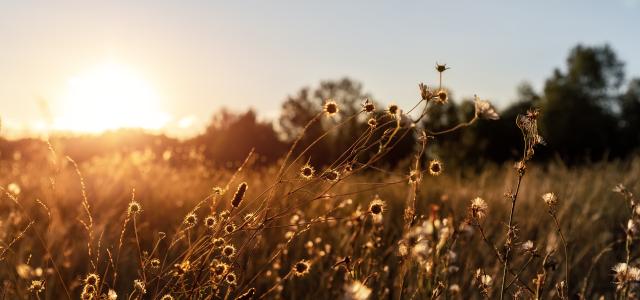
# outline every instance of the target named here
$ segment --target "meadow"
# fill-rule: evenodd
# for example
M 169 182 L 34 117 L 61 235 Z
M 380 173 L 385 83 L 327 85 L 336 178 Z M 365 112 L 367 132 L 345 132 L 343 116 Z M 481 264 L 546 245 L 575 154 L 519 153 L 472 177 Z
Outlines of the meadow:
M 394 105 L 380 109 L 365 101 L 359 113 L 340 122 L 314 140 L 324 139 L 351 119 L 366 114 L 369 126 L 332 165 L 318 166 L 306 154 L 316 142 L 304 145 L 294 141 L 289 152 L 273 166 L 259 166 L 254 152 L 233 168 L 209 168 L 195 151 L 187 163 L 174 164 L 170 150 L 160 154 L 150 151 L 106 155 L 78 164 L 51 145 L 49 153 L 39 159 L 24 160 L 18 155 L 0 165 L 2 196 L 0 203 L 0 272 L 2 299 L 484 299 L 636 299 L 640 270 L 634 266 L 639 214 L 633 194 L 639 188 L 640 158 L 570 167 L 559 161 L 547 164 L 534 163 L 535 149 L 545 143 L 537 131 L 538 110 L 532 109 L 519 116 L 515 125 L 522 130 L 525 151 L 521 159 L 501 165 L 485 165 L 481 171 L 425 156 L 434 137 L 499 118 L 489 102 L 476 98 L 473 119 L 437 133 L 413 126 L 428 112 L 427 107 L 447 102 L 445 91 L 420 85 L 421 99 L 414 108 L 404 112 Z M 419 137 L 414 157 L 405 163 L 393 167 L 380 161 L 407 133 L 416 131 Z M 310 123 L 332 117 L 340 109 L 336 103 L 327 100 L 322 111 Z

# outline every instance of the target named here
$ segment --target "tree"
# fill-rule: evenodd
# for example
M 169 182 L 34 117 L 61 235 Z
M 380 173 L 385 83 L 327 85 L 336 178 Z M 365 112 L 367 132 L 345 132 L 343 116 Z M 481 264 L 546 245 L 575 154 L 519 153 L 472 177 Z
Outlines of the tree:
M 616 93 L 624 79 L 623 64 L 608 45 L 590 47 L 579 45 L 572 49 L 567 60 L 567 68 L 566 73 L 556 69 L 551 77 L 545 82 L 541 128 L 543 135 L 547 140 L 550 147 L 569 163 L 584 159 L 600 159 L 610 152 L 607 151 L 616 144 L 616 137 L 617 121 L 613 111 L 617 97 Z

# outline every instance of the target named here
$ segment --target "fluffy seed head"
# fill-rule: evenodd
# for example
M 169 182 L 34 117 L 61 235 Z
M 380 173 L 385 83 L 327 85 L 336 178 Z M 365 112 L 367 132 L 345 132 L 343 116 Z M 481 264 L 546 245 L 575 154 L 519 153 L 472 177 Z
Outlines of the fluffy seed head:
M 542 195 L 542 198 L 545 203 L 551 210 L 555 209 L 555 208 L 557 204 L 557 197 L 554 193 L 550 192 L 549 192 Z
M 248 186 L 246 182 L 242 182 L 238 187 L 236 192 L 233 197 L 231 203 L 234 208 L 237 208 L 240 204 L 244 197 L 247 190 Z
M 474 105 L 475 103 L 475 115 L 480 118 L 490 120 L 498 120 L 499 116 L 495 109 L 489 101 L 485 100 L 481 100 L 479 97 L 475 96 Z
M 473 217 L 479 220 L 483 219 L 486 215 L 487 214 L 488 206 L 486 202 L 482 198 L 478 197 L 475 197 L 471 202 L 470 210 Z
M 336 114 L 339 110 L 338 106 L 336 102 L 332 100 L 328 100 L 324 105 L 323 109 L 325 113 L 329 116 L 332 116 Z

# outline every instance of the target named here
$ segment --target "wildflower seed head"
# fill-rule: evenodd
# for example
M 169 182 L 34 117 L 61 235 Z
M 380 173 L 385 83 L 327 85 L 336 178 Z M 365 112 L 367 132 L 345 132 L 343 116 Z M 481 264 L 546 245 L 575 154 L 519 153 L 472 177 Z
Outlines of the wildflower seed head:
M 336 102 L 332 100 L 328 100 L 324 105 L 323 109 L 325 113 L 329 116 L 332 116 L 336 114 L 339 110 L 338 106 Z
M 531 253 L 535 252 L 534 244 L 533 241 L 529 240 L 528 240 L 522 244 L 521 247 L 524 252 L 528 252 Z
M 449 69 L 451 68 L 446 66 L 448 65 L 444 64 L 440 64 L 436 63 L 436 65 L 435 69 L 440 73 L 441 73 Z
M 84 283 L 87 285 L 91 285 L 95 286 L 98 285 L 100 278 L 98 274 L 94 273 L 89 273 L 84 280 Z
M 395 103 L 394 105 L 393 103 L 389 105 L 387 109 L 388 114 L 395 117 L 398 113 L 399 112 L 399 108 Z
M 94 295 L 96 292 L 96 286 L 92 285 L 85 285 L 83 288 L 83 293 L 90 294 L 90 295 Z
M 420 83 L 419 86 L 419 88 L 422 100 L 426 100 L 427 101 L 433 98 L 434 97 L 433 93 L 424 83 Z
M 361 281 L 355 280 L 354 281 L 344 286 L 344 299 L 363 300 L 368 300 L 372 293 L 372 290 L 365 285 Z
M 212 271 L 214 275 L 221 276 L 228 272 L 229 267 L 226 263 L 218 263 L 213 267 Z
M 475 197 L 471 202 L 470 210 L 472 217 L 478 220 L 479 220 L 483 219 L 486 215 L 488 210 L 488 206 L 486 202 L 482 198 L 478 197 Z
M 446 104 L 448 101 L 448 93 L 444 90 L 440 89 L 437 94 L 437 98 L 435 98 L 437 103 L 442 104 Z
M 209 215 L 204 219 L 204 223 L 207 228 L 213 229 L 216 224 L 216 220 L 214 216 L 213 215 Z
M 150 267 L 154 269 L 158 269 L 160 267 L 161 263 L 159 259 L 155 258 L 150 261 Z
M 235 193 L 231 202 L 232 206 L 235 208 L 239 207 L 239 206 L 243 199 L 247 190 L 248 186 L 246 182 L 242 182 L 238 187 L 236 193 Z
M 174 300 L 174 297 L 168 294 L 166 294 L 162 296 L 161 300 Z
M 214 248 L 219 248 L 223 247 L 226 243 L 226 241 L 222 238 L 215 238 L 212 240 L 212 244 Z
M 225 225 L 224 229 L 225 233 L 229 234 L 233 233 L 236 229 L 236 226 L 232 223 L 228 223 L 230 224 Z
M 117 300 L 117 294 L 115 290 L 111 289 L 109 289 L 107 295 L 107 300 Z
M 409 183 L 416 183 L 420 182 L 421 178 L 421 174 L 419 171 L 415 170 L 411 170 L 408 177 L 409 177 Z
M 136 201 L 131 201 L 128 206 L 127 212 L 128 216 L 136 215 L 142 212 L 142 207 L 140 203 Z
M 294 274 L 295 275 L 299 277 L 304 276 L 308 274 L 310 269 L 310 262 L 306 260 L 301 260 L 295 264 L 293 268 Z
M 334 182 L 338 180 L 340 175 L 338 171 L 336 170 L 328 170 L 324 172 L 322 178 L 328 181 Z
M 190 213 L 186 215 L 183 221 L 184 225 L 188 227 L 194 227 L 198 221 L 197 216 L 195 213 Z
M 146 287 L 144 282 L 138 279 L 137 279 L 135 280 L 134 281 L 134 289 L 137 291 L 141 294 L 146 294 Z
M 385 207 L 385 203 L 384 201 L 380 199 L 378 195 L 376 195 L 369 205 L 369 207 L 368 211 L 373 215 L 381 215 L 384 213 Z
M 373 118 L 370 118 L 367 122 L 368 126 L 371 128 L 376 128 L 377 124 L 377 120 L 376 119 L 372 117 Z
M 315 169 L 311 166 L 309 164 L 305 164 L 300 170 L 300 176 L 305 179 L 309 180 L 309 179 L 313 178 L 315 171 Z
M 498 120 L 499 116 L 495 109 L 490 102 L 486 100 L 482 100 L 477 96 L 475 96 L 474 105 L 475 103 L 475 116 L 481 118 L 481 119 L 494 120 Z
M 363 111 L 368 112 L 366 113 L 371 113 L 375 111 L 375 106 L 373 102 L 372 102 L 368 99 L 367 98 L 363 104 Z
M 440 175 L 443 169 L 442 167 L 442 163 L 438 160 L 432 160 L 429 164 L 429 173 L 434 176 L 436 176 Z
M 555 209 L 557 205 L 558 199 L 557 201 L 557 196 L 553 193 L 549 192 L 542 195 L 542 198 L 544 202 L 548 207 L 550 210 L 555 211 Z
M 232 245 L 226 245 L 222 250 L 222 254 L 227 257 L 229 258 L 234 256 L 236 254 L 236 250 L 234 246 Z
M 28 289 L 29 289 L 29 291 L 36 294 L 41 292 L 44 291 L 45 287 L 45 282 L 42 280 L 32 280 L 30 285 Z
M 230 272 L 225 276 L 225 280 L 227 284 L 232 285 L 236 285 L 237 283 L 237 277 L 235 273 L 234 272 Z
M 227 210 L 222 211 L 219 215 L 219 216 L 221 220 L 225 220 L 229 218 L 230 214 L 231 213 Z

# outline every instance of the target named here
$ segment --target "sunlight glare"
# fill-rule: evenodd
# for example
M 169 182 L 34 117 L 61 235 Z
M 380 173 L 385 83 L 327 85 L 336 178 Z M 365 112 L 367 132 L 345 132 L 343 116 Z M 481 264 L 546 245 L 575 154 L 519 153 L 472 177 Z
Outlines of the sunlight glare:
M 121 128 L 161 129 L 170 119 L 168 114 L 162 112 L 160 98 L 151 85 L 130 68 L 114 63 L 108 63 L 69 79 L 67 93 L 62 99 L 61 104 L 57 107 L 60 111 L 55 119 L 54 128 L 61 130 L 68 130 L 80 132 L 99 132 Z

